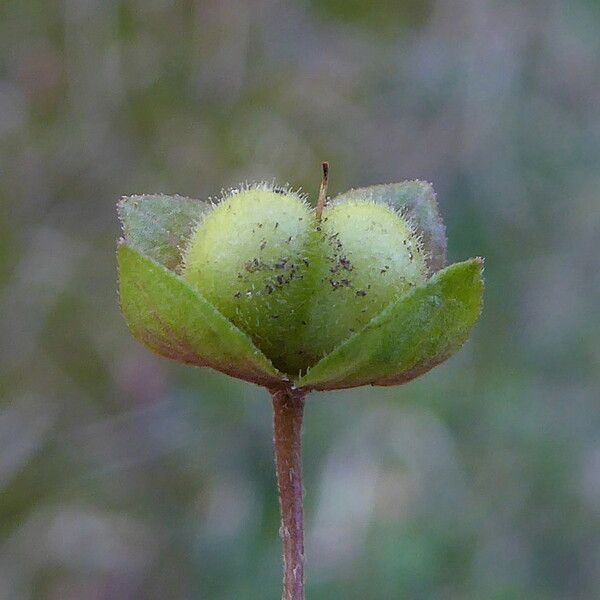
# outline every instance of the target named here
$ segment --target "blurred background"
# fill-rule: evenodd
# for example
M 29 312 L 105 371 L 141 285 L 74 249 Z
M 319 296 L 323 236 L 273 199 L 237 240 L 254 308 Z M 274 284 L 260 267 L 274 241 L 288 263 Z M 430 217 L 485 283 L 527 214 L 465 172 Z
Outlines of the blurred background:
M 271 444 L 271 406 L 265 391 L 206 370 L 187 368 L 153 356 L 132 339 L 117 306 L 115 253 L 119 231 L 114 204 L 121 194 L 168 192 L 204 198 L 240 181 L 273 178 L 317 195 L 320 160 L 331 161 L 331 191 L 417 177 L 434 182 L 448 229 L 450 259 L 486 256 L 486 308 L 471 341 L 449 362 L 409 385 L 312 395 L 308 401 L 304 439 L 309 599 L 590 600 L 600 598 L 600 192 L 600 3 L 594 0 L 495 1 L 233 0 L 1 0 L 0 11 L 0 599 L 278 599 L 281 582 L 278 512 Z

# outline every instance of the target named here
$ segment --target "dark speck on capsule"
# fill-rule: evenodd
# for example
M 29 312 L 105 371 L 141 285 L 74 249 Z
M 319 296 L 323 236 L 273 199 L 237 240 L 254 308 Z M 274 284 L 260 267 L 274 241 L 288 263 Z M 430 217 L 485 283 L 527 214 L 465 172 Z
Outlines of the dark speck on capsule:
M 346 258 L 348 257 L 342 257 L 339 262 L 342 268 L 348 271 L 352 271 L 353 270 L 353 266 L 351 262 Z

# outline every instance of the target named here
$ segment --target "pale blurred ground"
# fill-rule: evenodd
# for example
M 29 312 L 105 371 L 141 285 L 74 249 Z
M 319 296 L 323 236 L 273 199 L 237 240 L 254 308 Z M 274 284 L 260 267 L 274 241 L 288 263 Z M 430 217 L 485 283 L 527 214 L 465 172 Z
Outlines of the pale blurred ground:
M 0 395 L 0 599 L 277 599 L 281 573 L 268 396 L 261 390 L 207 371 L 185 368 L 152 356 L 131 338 L 117 307 L 114 247 L 119 233 L 114 202 L 122 194 L 163 191 L 203 197 L 246 179 L 273 178 L 316 192 L 320 159 L 332 162 L 332 193 L 354 186 L 419 177 L 434 182 L 448 227 L 451 259 L 486 256 L 486 309 L 469 345 L 443 367 L 404 387 L 321 394 L 309 399 L 305 438 L 309 600 L 592 600 L 600 598 L 600 35 L 600 2 L 589 0 L 409 2 L 230 0 L 1 0 L 0 5 Z

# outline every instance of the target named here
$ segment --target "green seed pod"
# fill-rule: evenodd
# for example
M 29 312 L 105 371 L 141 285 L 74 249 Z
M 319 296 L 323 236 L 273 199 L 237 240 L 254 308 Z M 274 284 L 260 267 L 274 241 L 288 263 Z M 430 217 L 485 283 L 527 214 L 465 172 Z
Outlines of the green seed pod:
M 368 202 L 350 202 L 337 204 L 324 210 L 321 223 L 316 226 L 319 242 L 311 267 L 312 293 L 304 319 L 305 325 L 301 333 L 302 349 L 307 359 L 300 370 L 305 370 L 354 333 L 362 329 L 371 319 L 391 302 L 427 280 L 425 258 L 419 241 L 410 224 L 389 206 Z
M 143 196 L 122 199 L 119 209 L 125 237 L 119 250 L 121 306 L 133 333 L 155 352 L 183 362 L 212 368 L 272 388 L 292 385 L 306 389 L 331 389 L 370 384 L 388 385 L 408 381 L 446 359 L 463 344 L 480 313 L 482 292 L 481 259 L 474 259 L 445 268 L 445 235 L 431 186 L 417 181 L 352 190 L 323 205 L 324 193 L 315 212 L 302 197 L 288 190 L 261 185 L 246 187 L 213 204 L 179 197 Z
M 184 257 L 183 276 L 240 329 L 246 332 L 277 368 L 291 375 L 304 372 L 340 343 L 367 324 L 371 318 L 396 298 L 426 281 L 426 264 L 420 243 L 409 223 L 390 207 L 372 202 L 345 202 L 326 209 L 319 224 L 303 199 L 289 192 L 277 193 L 262 186 L 240 191 L 226 198 L 204 217 L 190 237 Z
M 225 317 L 250 336 L 257 347 L 269 357 L 275 366 L 285 371 L 287 366 L 286 347 L 291 334 L 298 328 L 305 290 L 305 279 L 308 263 L 306 256 L 314 217 L 310 208 L 298 195 L 287 192 L 279 193 L 261 186 L 243 190 L 226 198 L 204 217 L 191 236 L 184 257 L 183 277 L 197 288 Z

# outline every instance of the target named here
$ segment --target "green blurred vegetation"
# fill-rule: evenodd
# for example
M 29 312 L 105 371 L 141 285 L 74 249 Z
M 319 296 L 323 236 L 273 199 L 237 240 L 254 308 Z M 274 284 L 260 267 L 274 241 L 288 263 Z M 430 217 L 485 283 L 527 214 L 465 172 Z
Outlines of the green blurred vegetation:
M 455 358 L 426 376 L 403 387 L 312 395 L 308 403 L 305 433 L 308 593 L 310 599 L 594 600 L 600 596 L 600 344 L 598 249 L 600 245 L 600 9 L 597 2 L 388 2 L 193 0 L 5 0 L 0 6 L 0 316 L 0 599 L 277 599 L 281 572 L 269 401 L 265 393 L 215 373 L 181 367 L 150 355 L 131 338 L 118 310 L 114 250 L 119 231 L 114 208 L 119 195 L 159 191 L 206 197 L 243 180 L 272 179 L 317 192 L 320 160 L 331 161 L 333 194 L 355 186 L 419 177 L 434 182 L 446 221 L 452 260 L 486 256 L 486 309 L 473 338 Z

